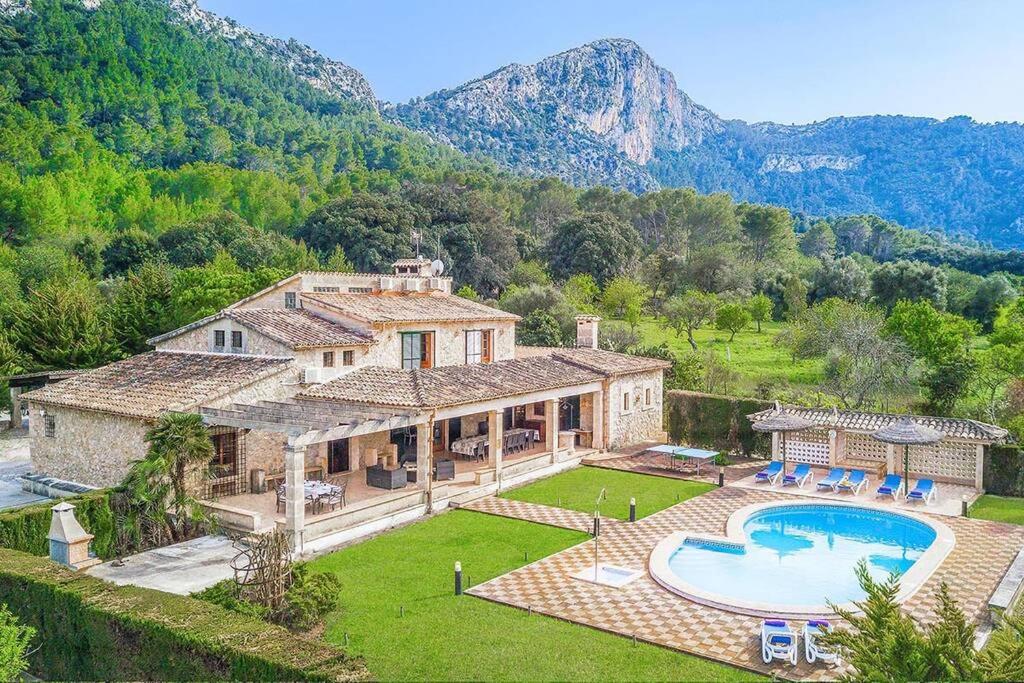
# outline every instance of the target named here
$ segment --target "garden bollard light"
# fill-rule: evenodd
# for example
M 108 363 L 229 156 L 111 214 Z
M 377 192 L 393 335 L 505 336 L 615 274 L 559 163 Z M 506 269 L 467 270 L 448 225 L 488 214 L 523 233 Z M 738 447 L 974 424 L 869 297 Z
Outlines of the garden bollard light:
M 723 466 L 720 466 L 718 473 L 718 486 L 723 488 L 724 484 L 725 474 Z
M 462 582 L 462 573 L 461 562 L 457 561 L 455 563 L 455 595 L 457 596 L 462 595 L 463 591 Z
M 969 497 L 965 494 L 962 498 L 962 502 L 961 513 L 963 517 L 969 517 Z
M 629 522 L 636 522 L 636 503 L 635 498 L 630 498 L 629 517 Z

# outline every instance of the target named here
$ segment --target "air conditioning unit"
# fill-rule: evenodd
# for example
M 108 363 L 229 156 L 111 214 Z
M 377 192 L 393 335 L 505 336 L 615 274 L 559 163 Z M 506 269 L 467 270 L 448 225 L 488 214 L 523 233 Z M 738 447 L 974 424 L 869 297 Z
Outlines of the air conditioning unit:
M 304 374 L 304 383 L 309 384 L 315 384 L 324 383 L 327 379 L 324 372 L 325 368 L 319 367 L 306 367 Z

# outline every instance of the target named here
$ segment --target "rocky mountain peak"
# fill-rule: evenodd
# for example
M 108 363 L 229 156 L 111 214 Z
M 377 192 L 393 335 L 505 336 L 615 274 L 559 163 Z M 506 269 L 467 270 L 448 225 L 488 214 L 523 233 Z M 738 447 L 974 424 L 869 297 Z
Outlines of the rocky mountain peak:
M 170 8 L 183 22 L 199 32 L 216 35 L 239 46 L 261 52 L 267 57 L 285 66 L 297 76 L 319 89 L 346 99 L 354 100 L 376 109 L 377 102 L 370 84 L 359 71 L 340 62 L 329 59 L 309 46 L 293 40 L 284 40 L 255 32 L 229 18 L 219 16 L 201 8 L 197 0 L 165 0 Z
M 197 0 L 163 0 L 183 23 L 199 33 L 215 35 L 233 43 L 238 47 L 255 51 L 285 66 L 297 76 L 317 88 L 345 99 L 354 100 L 377 110 L 378 104 L 370 84 L 359 71 L 342 63 L 327 58 L 309 46 L 293 40 L 284 40 L 260 34 L 228 18 L 219 16 L 201 8 Z M 0 16 L 12 17 L 20 13 L 32 11 L 32 0 L 0 0 Z M 87 10 L 94 10 L 100 7 L 105 0 L 78 0 Z

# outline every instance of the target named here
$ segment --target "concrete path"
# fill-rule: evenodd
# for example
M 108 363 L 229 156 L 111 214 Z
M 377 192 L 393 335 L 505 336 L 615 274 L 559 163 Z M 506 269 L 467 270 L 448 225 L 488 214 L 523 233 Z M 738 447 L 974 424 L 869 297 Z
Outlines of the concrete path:
M 493 515 L 508 517 L 563 528 L 590 533 L 593 528 L 593 516 L 586 513 L 545 505 L 491 496 L 474 501 L 461 507 L 467 509 Z M 603 529 L 618 524 L 619 520 L 603 517 L 601 523 Z
M 186 595 L 200 591 L 234 575 L 230 562 L 239 552 L 225 536 L 205 536 L 178 544 L 147 551 L 123 559 L 124 566 L 116 567 L 111 561 L 86 570 L 88 574 L 119 585 L 133 585 L 181 595 Z
M 22 491 L 18 478 L 30 471 L 29 439 L 26 429 L 6 430 L 6 421 L 0 418 L 0 510 L 8 510 L 48 500 L 46 497 Z

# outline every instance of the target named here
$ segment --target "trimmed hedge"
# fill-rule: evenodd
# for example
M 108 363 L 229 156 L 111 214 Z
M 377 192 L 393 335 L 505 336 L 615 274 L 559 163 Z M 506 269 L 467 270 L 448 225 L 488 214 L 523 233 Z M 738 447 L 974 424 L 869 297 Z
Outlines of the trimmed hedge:
M 685 391 L 668 391 L 666 407 L 668 415 L 668 433 L 673 442 L 697 446 L 703 446 L 726 452 L 737 452 L 744 455 L 759 454 L 768 454 L 770 450 L 770 438 L 753 430 L 746 415 L 773 406 L 770 402 Z
M 116 586 L 24 553 L 0 548 L 0 603 L 6 603 L 22 622 L 38 629 L 34 645 L 39 647 L 31 656 L 31 673 L 47 680 L 265 680 L 350 681 L 370 678 L 364 663 L 319 640 L 303 639 L 282 628 L 196 599 L 130 586 Z
M 52 500 L 46 502 L 0 513 L 0 547 L 16 550 L 39 556 L 49 556 L 49 546 L 47 538 L 52 516 L 51 508 L 59 501 Z M 114 519 L 109 500 L 110 491 L 100 490 L 65 499 L 75 506 L 75 516 L 84 529 L 95 536 L 91 547 L 100 559 L 111 559 L 114 555 L 115 540 Z
M 1024 464 L 1022 460 L 1024 453 L 1019 446 L 1011 444 L 997 445 L 988 446 L 984 462 L 983 477 L 983 485 L 986 492 L 991 494 L 1003 496 L 1024 497 Z

